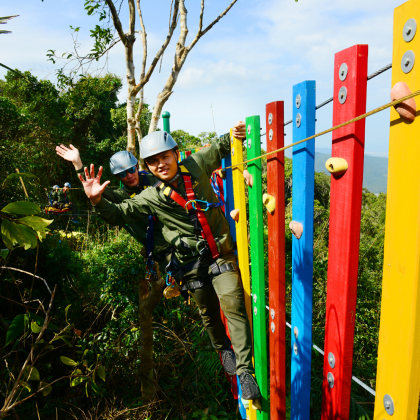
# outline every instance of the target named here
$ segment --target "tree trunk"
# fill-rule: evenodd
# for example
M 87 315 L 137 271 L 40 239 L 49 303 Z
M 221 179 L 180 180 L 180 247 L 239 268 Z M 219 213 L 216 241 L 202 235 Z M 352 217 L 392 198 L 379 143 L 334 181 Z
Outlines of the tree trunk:
M 139 284 L 139 312 L 141 337 L 140 356 L 141 363 L 140 365 L 141 385 L 142 397 L 144 402 L 148 402 L 152 400 L 156 391 L 154 376 L 153 347 L 153 340 L 152 315 L 154 310 L 162 298 L 162 295 L 165 284 L 158 269 L 157 264 L 155 264 L 155 269 L 158 274 L 158 281 L 151 280 L 150 284 L 147 280 L 142 279 Z
M 134 35 L 127 35 L 126 38 L 125 53 L 127 73 L 127 82 L 128 86 L 127 93 L 127 150 L 135 155 L 136 153 L 136 127 L 135 104 L 136 95 L 135 90 L 135 71 L 133 59 L 133 45 L 135 41 Z

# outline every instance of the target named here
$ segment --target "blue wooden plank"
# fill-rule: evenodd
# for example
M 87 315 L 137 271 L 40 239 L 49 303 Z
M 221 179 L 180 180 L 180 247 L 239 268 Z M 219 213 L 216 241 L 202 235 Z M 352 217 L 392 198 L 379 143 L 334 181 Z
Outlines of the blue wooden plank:
M 225 171 L 225 176 L 223 180 L 224 195 L 225 203 L 225 214 L 227 219 L 229 223 L 230 230 L 234 241 L 236 241 L 236 230 L 235 221 L 231 218 L 230 213 L 234 208 L 233 182 L 232 177 L 232 170 L 230 169 Z M 231 166 L 231 157 L 230 155 L 222 159 L 222 167 L 223 169 L 227 167 Z
M 296 237 L 292 237 L 292 313 L 291 322 L 292 328 L 291 335 L 292 353 L 291 368 L 291 420 L 309 420 L 310 416 L 311 359 L 312 337 L 312 295 L 313 273 L 313 228 L 314 206 L 314 165 L 315 143 L 314 139 L 293 147 L 293 178 L 292 197 L 293 221 L 303 224 L 303 232 L 299 241 Z M 315 81 L 306 81 L 293 86 L 293 143 L 315 134 Z M 300 95 L 300 105 L 296 100 Z

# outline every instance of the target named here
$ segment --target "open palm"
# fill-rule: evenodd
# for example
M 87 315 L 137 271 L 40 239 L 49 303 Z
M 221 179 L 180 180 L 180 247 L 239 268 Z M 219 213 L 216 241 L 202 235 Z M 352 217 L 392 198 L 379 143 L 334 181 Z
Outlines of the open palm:
M 84 190 L 87 196 L 94 204 L 99 201 L 101 196 L 105 189 L 107 185 L 109 185 L 110 181 L 106 181 L 101 186 L 101 178 L 103 170 L 102 165 L 99 169 L 97 176 L 95 177 L 94 165 L 91 163 L 90 170 L 90 174 L 86 167 L 84 168 L 86 181 L 80 173 L 79 178 L 83 184 Z
M 60 146 L 56 146 L 56 153 L 61 157 L 66 160 L 71 162 L 76 163 L 80 161 L 80 154 L 78 149 L 72 145 L 70 144 L 68 149 L 65 145 L 61 144 Z

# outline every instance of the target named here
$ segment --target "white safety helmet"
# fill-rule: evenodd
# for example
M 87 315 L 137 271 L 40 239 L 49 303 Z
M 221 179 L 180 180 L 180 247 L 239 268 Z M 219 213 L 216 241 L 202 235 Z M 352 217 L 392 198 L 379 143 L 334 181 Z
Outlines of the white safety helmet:
M 177 147 L 177 144 L 170 134 L 164 131 L 156 131 L 149 134 L 142 139 L 140 146 L 140 155 L 142 159 L 146 159 L 151 156 L 161 153 L 165 151 L 171 150 Z
M 65 187 L 71 188 L 71 184 L 67 182 L 64 184 L 64 188 Z

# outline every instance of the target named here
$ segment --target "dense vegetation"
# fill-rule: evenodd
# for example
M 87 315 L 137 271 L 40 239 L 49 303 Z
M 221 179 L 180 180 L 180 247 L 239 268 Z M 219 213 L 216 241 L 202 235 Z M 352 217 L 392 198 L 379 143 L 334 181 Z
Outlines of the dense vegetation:
M 192 418 L 237 419 L 236 408 L 218 358 L 204 332 L 196 305 L 181 299 L 162 300 L 154 316 L 157 395 L 153 402 L 145 404 L 142 400 L 139 376 L 141 338 L 138 329 L 138 285 L 144 278 L 144 262 L 139 245 L 126 233 L 105 224 L 95 215 L 81 190 L 74 191 L 82 211 L 79 225 L 71 224 L 68 216 L 44 217 L 54 219 L 45 238 L 29 250 L 17 245 L 9 254 L 1 252 L 1 266 L 21 269 L 24 273 L 1 267 L 0 301 L 1 395 L 9 393 L 29 355 L 29 366 L 21 376 L 14 401 L 21 401 L 40 388 L 45 389 L 16 407 L 12 415 L 17 419 L 179 419 Z M 28 199 L 18 177 L 0 187 L 0 209 L 12 202 L 23 201 L 46 204 L 46 188 L 69 181 L 79 187 L 72 165 L 57 157 L 54 149 L 57 144 L 73 144 L 78 147 L 85 163 L 103 164 L 106 171 L 111 153 L 125 148 L 125 105 L 117 103 L 117 93 L 122 81 L 112 75 L 97 78 L 86 76 L 74 85 L 59 89 L 48 81 L 39 81 L 27 71 L 23 76 L 9 72 L 5 81 L 0 81 L 0 162 L 3 169 L 1 182 L 18 169 L 38 178 L 24 178 Z M 369 385 L 375 387 L 376 365 L 379 324 L 386 194 L 376 196 L 365 189 L 363 196 L 360 251 L 358 310 L 356 316 L 353 373 Z M 329 177 L 322 173 L 315 173 L 314 310 L 313 342 L 322 348 L 325 321 L 326 277 L 328 262 Z M 319 418 L 323 357 L 313 350 L 312 418 Z M 358 419 L 373 410 L 373 397 L 354 383 L 351 418 Z M 203 133 L 196 137 L 179 130 L 173 133 L 182 148 L 200 147 L 210 141 L 217 133 Z M 286 231 L 287 318 L 290 322 L 291 272 L 291 233 Z M 291 199 L 292 173 L 291 160 L 286 159 L 286 227 L 291 219 Z M 42 278 L 55 293 L 51 308 L 49 329 L 41 330 L 51 297 Z M 147 107 L 141 119 L 146 128 L 151 115 Z M 15 217 L 0 212 L 2 220 Z

